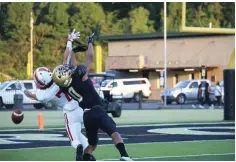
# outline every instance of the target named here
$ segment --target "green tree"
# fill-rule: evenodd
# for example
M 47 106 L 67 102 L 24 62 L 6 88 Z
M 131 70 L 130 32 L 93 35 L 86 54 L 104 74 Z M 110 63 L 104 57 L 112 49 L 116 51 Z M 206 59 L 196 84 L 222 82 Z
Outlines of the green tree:
M 220 23 L 221 15 L 222 15 L 221 10 L 222 6 L 218 3 L 202 3 L 198 8 L 196 13 L 195 16 L 197 18 L 193 19 L 192 20 L 192 25 L 202 27 L 209 27 L 209 23 L 212 23 L 212 26 L 215 27 L 220 27 Z
M 101 25 L 105 23 L 105 14 L 102 7 L 97 3 L 74 3 L 76 4 L 72 4 L 74 9 L 78 11 L 72 15 L 70 19 L 70 23 L 71 29 L 76 29 L 76 30 L 81 32 L 81 42 L 84 43 L 87 41 L 87 37 L 93 32 L 96 30 L 97 30 L 97 26 L 101 24 Z
M 182 3 L 178 2 L 170 2 L 172 3 L 167 3 L 167 31 L 170 32 L 175 32 L 179 31 L 180 25 L 181 25 L 182 9 Z M 161 30 L 163 33 L 164 29 L 164 9 L 161 9 L 161 28 L 162 26 Z
M 35 30 L 34 35 L 35 33 L 34 44 L 34 60 L 37 60 L 34 65 L 34 69 L 35 68 L 39 66 L 47 66 L 53 69 L 57 64 L 61 64 L 62 62 L 63 57 L 63 53 L 65 49 L 65 42 L 67 38 L 67 34 L 70 32 L 69 25 L 69 18 L 70 16 L 67 11 L 69 7 L 69 3 L 41 3 L 36 5 L 35 8 Z
M 221 26 L 225 27 L 226 28 L 235 28 L 235 2 L 223 2 L 219 3 L 222 5 L 222 13 Z
M 131 32 L 134 33 L 142 33 L 153 32 L 155 31 L 153 26 L 154 22 L 150 20 L 149 19 L 149 11 L 142 7 L 138 7 L 140 8 L 137 8 L 129 12 L 130 17 L 129 19 L 131 23 Z
M 0 2 L 0 9 L 0 75 L 6 74 L 18 78 L 26 79 L 27 54 L 30 50 L 30 12 L 34 11 L 34 69 L 39 66 L 47 66 L 52 69 L 57 65 L 62 63 L 63 57 L 63 53 L 65 49 L 67 34 L 74 29 L 81 32 L 81 37 L 79 41 L 84 44 L 87 44 L 87 36 L 95 31 L 99 35 L 110 35 L 136 33 L 146 33 L 158 31 L 163 31 L 163 2 L 132 2 L 84 3 L 58 3 L 40 2 L 28 3 L 16 2 L 12 3 L 6 2 Z M 218 27 L 235 28 L 235 2 L 216 2 L 212 3 L 206 2 L 187 2 L 186 26 L 207 27 L 211 21 L 213 27 Z M 182 4 L 177 2 L 167 3 L 167 23 L 168 31 L 178 31 L 181 23 L 181 18 Z M 102 43 L 103 51 L 103 62 L 108 53 L 106 42 L 98 41 L 97 38 L 95 43 Z M 85 56 L 82 52 L 75 55 L 79 63 L 83 63 Z M 94 64 L 92 68 L 94 70 Z
M 30 36 L 30 12 L 32 11 L 33 3 L 6 3 L 4 7 L 8 8 L 1 14 L 4 14 L 4 23 L 2 26 L 4 32 L 3 36 L 4 40 L 0 45 L 0 48 L 2 48 L 0 55 L 2 59 L 2 63 L 1 65 L 4 71 L 4 72 L 8 73 L 13 76 L 17 76 L 21 78 L 25 76 L 26 72 L 26 68 L 27 54 L 29 52 L 30 48 L 30 44 L 29 40 Z M 21 71 L 21 73 L 18 72 Z
M 29 33 L 30 25 L 29 27 L 30 17 L 30 12 L 32 11 L 33 3 L 10 3 L 8 6 L 7 15 L 5 24 L 4 29 L 5 34 L 6 32 L 6 36 L 8 39 L 12 39 L 16 41 L 24 41 L 28 40 L 30 32 Z
M 1 2 L 0 5 L 0 34 L 1 36 L 5 36 L 4 28 L 6 20 L 7 15 L 8 5 L 9 3 L 4 2 L 6 3 Z
M 105 21 L 103 21 L 100 23 L 101 27 L 101 34 L 104 35 L 120 35 L 126 33 L 130 33 L 130 22 L 128 18 L 124 18 L 120 19 L 117 18 L 117 13 L 116 11 L 114 12 L 108 12 L 106 15 Z

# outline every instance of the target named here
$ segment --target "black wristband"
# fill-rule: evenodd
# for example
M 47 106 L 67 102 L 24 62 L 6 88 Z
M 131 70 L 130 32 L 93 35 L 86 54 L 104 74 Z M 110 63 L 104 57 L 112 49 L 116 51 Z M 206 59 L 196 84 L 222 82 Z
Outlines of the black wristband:
M 88 37 L 88 44 L 91 43 L 93 44 L 93 37 Z

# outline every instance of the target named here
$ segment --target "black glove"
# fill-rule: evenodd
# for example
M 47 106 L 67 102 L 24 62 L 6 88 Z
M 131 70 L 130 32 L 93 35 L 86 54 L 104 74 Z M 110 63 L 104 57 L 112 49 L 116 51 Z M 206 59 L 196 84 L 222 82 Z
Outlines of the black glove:
M 88 38 L 88 44 L 91 43 L 93 43 L 94 33 L 92 33 Z
M 79 45 L 71 50 L 75 53 L 80 52 L 85 52 L 87 50 L 87 46 L 85 45 L 80 45 L 82 44 Z

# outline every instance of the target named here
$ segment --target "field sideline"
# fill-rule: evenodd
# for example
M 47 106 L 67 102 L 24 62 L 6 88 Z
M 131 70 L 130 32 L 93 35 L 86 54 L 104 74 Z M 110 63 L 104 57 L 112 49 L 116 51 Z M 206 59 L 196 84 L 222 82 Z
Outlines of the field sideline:
M 150 124 L 167 123 L 171 123 L 194 122 L 210 122 L 223 121 L 223 109 L 215 109 L 211 110 L 207 109 L 199 109 L 195 110 L 193 109 L 187 109 L 183 110 L 179 109 L 175 110 L 166 110 L 162 109 L 160 110 L 126 110 L 122 111 L 122 116 L 119 118 L 113 118 L 118 125 L 131 124 Z M 62 111 L 24 111 L 24 119 L 22 123 L 16 126 L 11 120 L 11 115 L 12 111 L 0 111 L 0 119 L 1 123 L 0 125 L 0 129 L 6 129 L 29 128 L 38 128 L 38 113 L 42 113 L 44 117 L 45 128 L 56 127 L 64 127 L 64 119 Z

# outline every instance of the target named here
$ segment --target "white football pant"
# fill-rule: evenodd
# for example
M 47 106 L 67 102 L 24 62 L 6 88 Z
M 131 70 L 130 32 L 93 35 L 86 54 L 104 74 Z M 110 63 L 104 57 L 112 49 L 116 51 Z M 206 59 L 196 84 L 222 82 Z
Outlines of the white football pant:
M 86 137 L 81 133 L 81 131 L 83 124 L 83 110 L 81 108 L 77 108 L 71 111 L 69 111 L 63 110 L 64 114 L 66 129 L 67 134 L 71 142 L 72 147 L 76 149 L 79 144 L 82 144 L 84 150 L 88 145 L 88 141 Z

